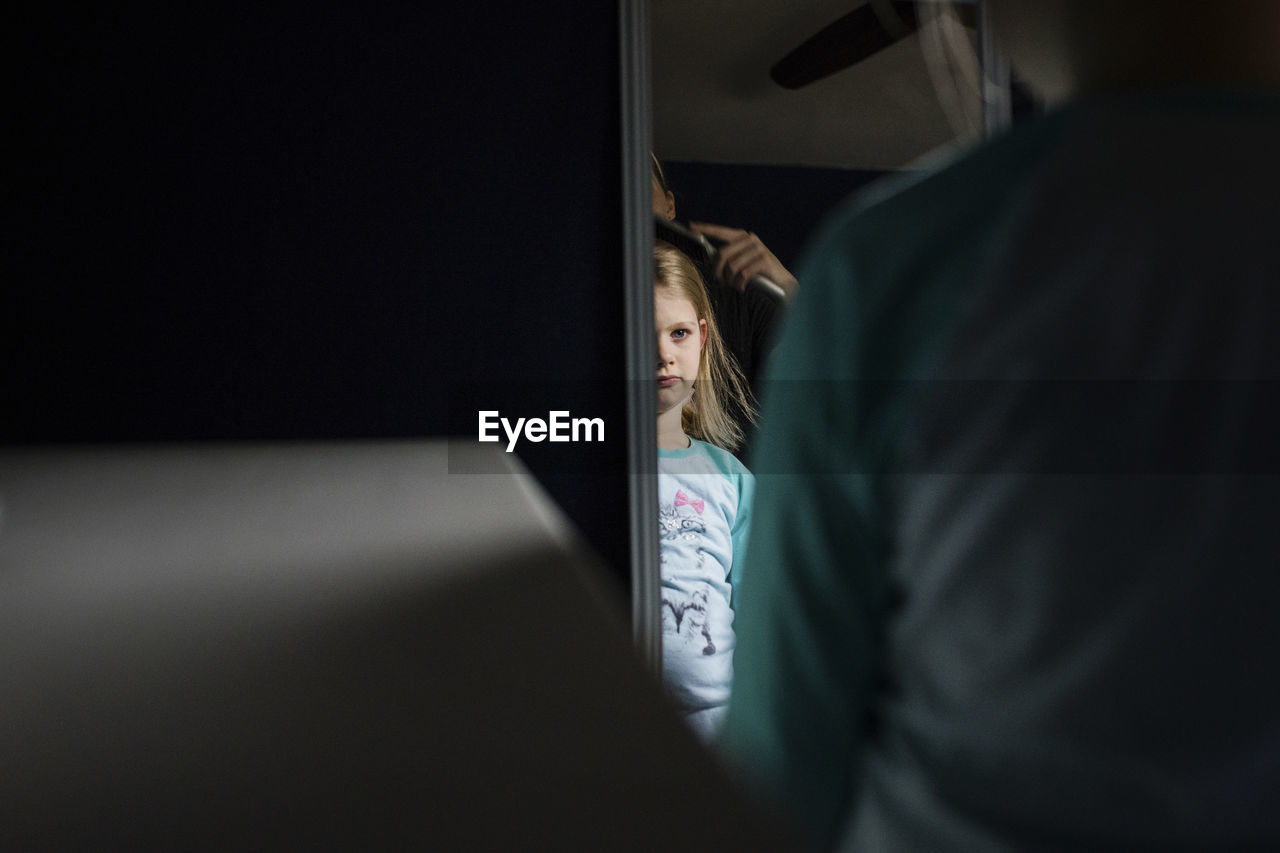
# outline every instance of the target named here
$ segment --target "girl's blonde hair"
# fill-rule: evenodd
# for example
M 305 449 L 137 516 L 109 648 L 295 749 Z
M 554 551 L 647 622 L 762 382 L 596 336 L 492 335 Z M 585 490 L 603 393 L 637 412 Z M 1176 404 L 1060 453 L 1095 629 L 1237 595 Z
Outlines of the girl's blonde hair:
M 672 190 L 665 175 L 665 171 L 660 161 L 657 157 L 655 153 L 651 152 L 651 176 L 658 184 L 661 190 L 667 194 L 671 194 Z
M 701 275 L 686 254 L 664 241 L 656 240 L 654 248 L 654 274 L 655 290 L 674 291 L 690 301 L 699 319 L 706 322 L 706 340 L 701 353 L 693 398 L 683 409 L 681 415 L 682 429 L 690 436 L 731 451 L 738 449 L 745 437 L 741 425 L 728 413 L 730 404 L 754 423 L 755 409 L 743 373 L 736 360 L 725 347 L 716 326 L 708 294 Z

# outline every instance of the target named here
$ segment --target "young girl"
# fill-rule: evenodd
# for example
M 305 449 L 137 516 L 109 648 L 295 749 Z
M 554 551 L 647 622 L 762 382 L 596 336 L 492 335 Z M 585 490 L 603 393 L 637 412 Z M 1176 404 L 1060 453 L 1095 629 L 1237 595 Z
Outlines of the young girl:
M 740 371 L 725 350 L 717 332 L 708 296 L 696 268 L 682 252 L 660 241 L 655 246 L 655 320 L 658 360 L 658 477 L 663 629 L 663 674 L 668 688 L 696 733 L 708 740 L 715 735 L 726 709 L 732 681 L 732 657 L 735 644 L 732 603 L 748 532 L 754 479 L 748 469 L 725 448 L 735 448 L 742 439 L 741 430 L 725 410 L 727 401 L 751 411 Z

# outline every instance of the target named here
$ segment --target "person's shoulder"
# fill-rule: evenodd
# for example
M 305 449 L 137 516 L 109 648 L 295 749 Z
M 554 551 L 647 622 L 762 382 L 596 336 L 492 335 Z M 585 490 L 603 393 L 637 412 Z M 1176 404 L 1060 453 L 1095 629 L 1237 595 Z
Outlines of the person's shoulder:
M 919 281 L 924 270 L 949 268 L 952 254 L 969 251 L 1000 231 L 1001 219 L 1015 206 L 1009 203 L 1026 185 L 1027 175 L 1040 167 L 1061 134 L 1060 120 L 1041 116 L 983 143 L 939 149 L 898 172 L 888 174 L 843 200 L 821 222 L 807 242 L 795 274 L 803 284 L 788 312 L 802 314 L 808 331 L 838 323 L 843 328 L 867 312 L 874 313 L 898 302 L 904 283 Z
M 889 173 L 843 201 L 829 216 L 812 244 L 819 250 L 847 245 L 851 239 L 864 246 L 904 245 L 908 238 L 921 244 L 937 239 L 937 232 L 970 220 L 974 211 L 989 206 L 994 199 L 1016 188 L 1020 176 L 1035 166 L 1047 148 L 1052 148 L 1070 117 L 1057 113 L 1032 119 L 992 139 L 975 143 L 956 143 L 939 147 L 895 172 Z
M 1150 142 L 1158 138 L 1163 149 L 1178 141 L 1173 129 L 1191 130 L 1198 121 L 1210 127 L 1242 118 L 1273 127 L 1280 126 L 1280 96 L 1273 92 L 1157 89 L 1092 95 L 1051 107 L 1045 113 L 1027 118 L 991 139 L 942 145 L 872 183 L 840 203 L 824 221 L 810 247 L 838 248 L 853 239 L 860 245 L 936 244 L 940 232 L 959 224 L 979 222 L 981 210 L 1002 210 L 1001 203 L 1024 190 L 1028 178 L 1052 163 L 1064 166 L 1071 176 L 1091 170 L 1099 150 L 1115 149 L 1115 138 L 1139 139 L 1147 156 L 1157 152 Z

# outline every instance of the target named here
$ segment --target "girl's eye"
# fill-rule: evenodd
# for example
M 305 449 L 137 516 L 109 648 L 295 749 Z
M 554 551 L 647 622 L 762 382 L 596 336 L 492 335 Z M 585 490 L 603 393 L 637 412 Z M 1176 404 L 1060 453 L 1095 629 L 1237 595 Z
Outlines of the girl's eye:
M 688 336 L 688 331 L 683 329 L 677 329 L 672 332 L 672 337 L 677 340 L 682 340 Z

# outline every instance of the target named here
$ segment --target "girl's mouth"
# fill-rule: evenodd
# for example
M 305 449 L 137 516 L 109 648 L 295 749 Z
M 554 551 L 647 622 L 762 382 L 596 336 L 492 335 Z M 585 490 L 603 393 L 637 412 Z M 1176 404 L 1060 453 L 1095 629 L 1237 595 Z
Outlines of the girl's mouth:
M 678 383 L 681 379 L 677 376 L 658 376 L 658 383 L 661 388 L 670 387 Z

